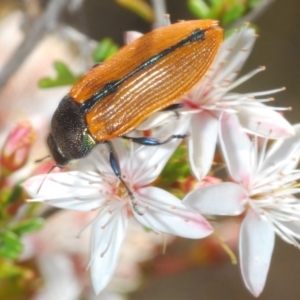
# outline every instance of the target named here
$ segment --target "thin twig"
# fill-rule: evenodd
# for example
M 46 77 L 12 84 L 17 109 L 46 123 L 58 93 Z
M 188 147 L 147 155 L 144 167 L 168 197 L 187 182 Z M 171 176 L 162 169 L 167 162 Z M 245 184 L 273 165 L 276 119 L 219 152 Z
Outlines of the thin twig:
M 50 0 L 44 12 L 32 25 L 25 36 L 23 41 L 16 50 L 0 72 L 0 91 L 11 77 L 18 69 L 40 40 L 45 34 L 55 29 L 59 17 L 61 13 L 70 0 Z
M 243 17 L 239 19 L 228 27 L 229 28 L 234 28 L 238 27 L 245 22 L 252 22 L 261 16 L 265 11 L 275 0 L 261 0 L 259 4 L 254 7 L 256 8 L 253 9 L 247 14 Z
M 168 25 L 168 23 L 166 19 L 166 15 L 167 13 L 165 0 L 151 0 L 152 6 L 155 13 L 155 20 L 152 25 L 153 29 L 154 28 L 162 27 Z

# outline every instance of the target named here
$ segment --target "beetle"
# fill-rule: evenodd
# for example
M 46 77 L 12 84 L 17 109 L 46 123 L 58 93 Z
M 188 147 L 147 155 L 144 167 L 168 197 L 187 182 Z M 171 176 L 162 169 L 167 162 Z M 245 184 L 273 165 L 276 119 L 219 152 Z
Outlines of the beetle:
M 153 113 L 167 108 L 176 107 L 176 103 L 196 85 L 203 77 L 212 63 L 220 47 L 223 37 L 223 31 L 215 20 L 193 20 L 182 22 L 156 29 L 125 46 L 109 60 L 92 68 L 74 85 L 69 93 L 62 99 L 51 120 L 51 132 L 48 137 L 47 142 L 52 156 L 58 167 L 65 167 L 72 159 L 79 159 L 88 155 L 94 146 L 99 143 L 106 143 L 109 149 L 111 166 L 115 174 L 124 185 L 130 197 L 134 199 L 132 193 L 122 178 L 117 155 L 110 140 L 118 137 L 127 138 L 126 134 L 133 130 L 143 121 Z M 145 145 L 160 145 L 174 138 L 183 138 L 187 135 L 172 135 L 164 141 L 144 137 L 130 138 L 134 142 Z

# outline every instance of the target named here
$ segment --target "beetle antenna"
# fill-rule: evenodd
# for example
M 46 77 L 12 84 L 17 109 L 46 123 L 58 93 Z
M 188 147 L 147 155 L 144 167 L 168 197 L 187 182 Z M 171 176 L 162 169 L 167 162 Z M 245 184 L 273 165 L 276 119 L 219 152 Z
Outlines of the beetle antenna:
M 40 159 L 35 160 L 35 163 L 39 163 L 48 158 L 52 156 L 50 154 Z
M 57 165 L 53 165 L 45 175 L 42 181 L 37 190 L 37 194 L 38 194 L 41 188 L 47 177 L 50 172 L 51 174 L 51 170 L 52 172 L 54 168 L 58 166 Z

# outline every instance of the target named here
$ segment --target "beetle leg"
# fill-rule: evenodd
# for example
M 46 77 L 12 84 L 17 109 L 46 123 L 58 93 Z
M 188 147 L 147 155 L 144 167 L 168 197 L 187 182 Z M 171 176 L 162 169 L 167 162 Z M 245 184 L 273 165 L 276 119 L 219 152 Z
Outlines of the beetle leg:
M 109 153 L 110 153 L 109 157 L 111 168 L 112 166 L 113 171 L 119 180 L 121 181 L 125 188 L 129 196 L 132 201 L 133 206 L 133 210 L 138 214 L 143 216 L 144 212 L 140 212 L 137 205 L 137 202 L 134 197 L 132 192 L 123 179 L 121 173 L 121 169 L 119 163 L 118 156 L 112 143 L 113 142 L 107 141 L 105 141 L 108 146 Z
M 183 103 L 177 103 L 173 104 L 167 107 L 160 111 L 174 111 L 175 114 L 177 119 L 178 119 L 180 115 L 178 111 L 177 110 L 185 106 L 184 105 Z
M 147 146 L 153 146 L 162 145 L 166 143 L 167 143 L 173 139 L 184 139 L 188 137 L 189 135 L 187 134 L 183 134 L 185 135 L 172 135 L 165 140 L 163 141 L 161 141 L 155 138 L 151 137 L 134 137 L 122 136 L 122 138 L 131 140 L 132 141 L 138 144 L 144 145 Z
M 184 107 L 184 104 L 182 103 L 176 103 L 174 104 L 173 104 L 161 110 L 162 111 L 178 110 L 179 109 Z

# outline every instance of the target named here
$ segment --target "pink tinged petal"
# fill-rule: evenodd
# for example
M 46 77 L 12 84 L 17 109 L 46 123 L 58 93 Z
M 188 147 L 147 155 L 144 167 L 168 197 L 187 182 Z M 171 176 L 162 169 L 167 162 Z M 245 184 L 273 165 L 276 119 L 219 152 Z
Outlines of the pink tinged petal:
M 39 253 L 38 257 L 38 261 L 39 269 L 42 273 L 45 285 L 38 294 L 34 296 L 34 300 L 66 299 L 79 299 L 82 292 L 83 286 L 78 277 L 73 263 L 70 256 L 63 254 L 55 254 L 47 255 Z
M 286 138 L 295 134 L 294 129 L 292 125 L 279 113 L 272 108 L 260 103 L 255 102 L 248 106 L 238 106 L 237 108 L 239 112 L 238 114 L 241 126 L 251 133 L 257 134 L 272 139 L 282 138 Z
M 298 163 L 300 152 L 300 124 L 294 125 L 295 134 L 294 136 L 281 140 L 276 140 L 271 147 L 268 152 L 266 158 L 262 167 L 262 170 L 269 168 L 271 172 L 274 169 L 278 169 L 282 171 L 286 171 L 294 169 Z
M 242 130 L 239 123 L 238 118 L 235 114 L 223 114 L 220 121 L 220 143 L 222 150 L 223 155 L 225 160 L 230 174 L 233 179 L 237 182 L 241 182 L 247 186 L 250 178 L 252 166 L 254 162 L 254 154 L 253 147 L 252 143 L 246 134 Z
M 45 174 L 32 177 L 23 183 L 22 186 L 33 199 L 32 201 L 43 202 L 49 205 L 61 208 L 82 211 L 89 211 L 98 208 L 103 204 L 107 197 L 106 191 L 98 184 L 93 184 L 91 183 L 97 179 L 101 183 L 100 179 L 97 173 L 90 173 L 90 174 L 78 172 L 65 172 L 61 173 L 58 173 L 46 175 Z
M 98 216 L 93 225 L 92 235 L 91 256 L 89 265 L 92 283 L 95 293 L 98 294 L 104 289 L 110 280 L 116 268 L 121 245 L 125 236 L 127 225 L 127 211 L 125 206 L 118 208 L 111 212 L 109 209 L 104 209 Z
M 217 140 L 218 130 L 218 119 L 216 118 L 207 111 L 203 111 L 194 115 L 191 121 L 190 130 L 191 136 L 189 140 L 189 159 L 192 171 L 196 178 L 200 181 L 207 175 L 211 167 L 212 162 L 214 157 Z
M 126 31 L 124 34 L 124 40 L 125 44 L 128 44 L 141 37 L 143 34 L 139 32 L 135 31 Z
M 175 138 L 166 143 L 162 145 L 154 146 L 141 146 L 135 150 L 135 152 L 131 154 L 131 159 L 127 161 L 126 169 L 131 171 L 127 171 L 131 177 L 131 182 L 136 185 L 141 186 L 149 184 L 155 180 L 159 175 L 169 160 L 171 156 L 182 141 L 182 139 L 177 139 Z M 187 134 L 190 122 L 190 117 L 182 116 L 177 120 L 171 121 L 159 129 L 154 132 L 155 133 L 154 137 L 162 141 L 166 140 L 168 138 L 173 135 L 182 135 Z
M 210 73 L 209 76 L 213 79 L 214 83 L 221 83 L 225 80 L 227 81 L 231 81 L 235 79 L 245 62 L 250 54 L 256 39 L 254 30 L 245 27 L 240 30 L 236 33 L 225 39 L 218 56 L 216 60 L 213 65 L 212 76 Z M 221 73 L 220 70 L 220 66 L 222 66 Z
M 240 263 L 242 275 L 246 286 L 254 296 L 258 297 L 263 290 L 268 272 L 272 254 L 274 246 L 275 234 L 273 230 L 267 222 L 262 217 L 252 210 L 249 210 L 242 224 L 240 235 L 239 249 L 240 257 Z
M 185 196 L 183 200 L 183 204 L 192 209 L 202 214 L 207 215 L 228 215 L 232 216 L 241 214 L 245 210 L 244 206 L 248 198 L 248 194 L 244 187 L 240 185 L 233 183 L 227 182 L 197 189 L 191 192 Z
M 163 232 L 178 236 L 195 239 L 206 237 L 213 232 L 213 228 L 211 226 L 201 215 L 190 210 L 177 198 L 171 194 L 161 189 L 153 187 L 147 187 L 138 190 L 137 203 L 140 210 L 145 212 L 143 215 L 134 214 L 136 218 L 140 223 L 156 232 Z

